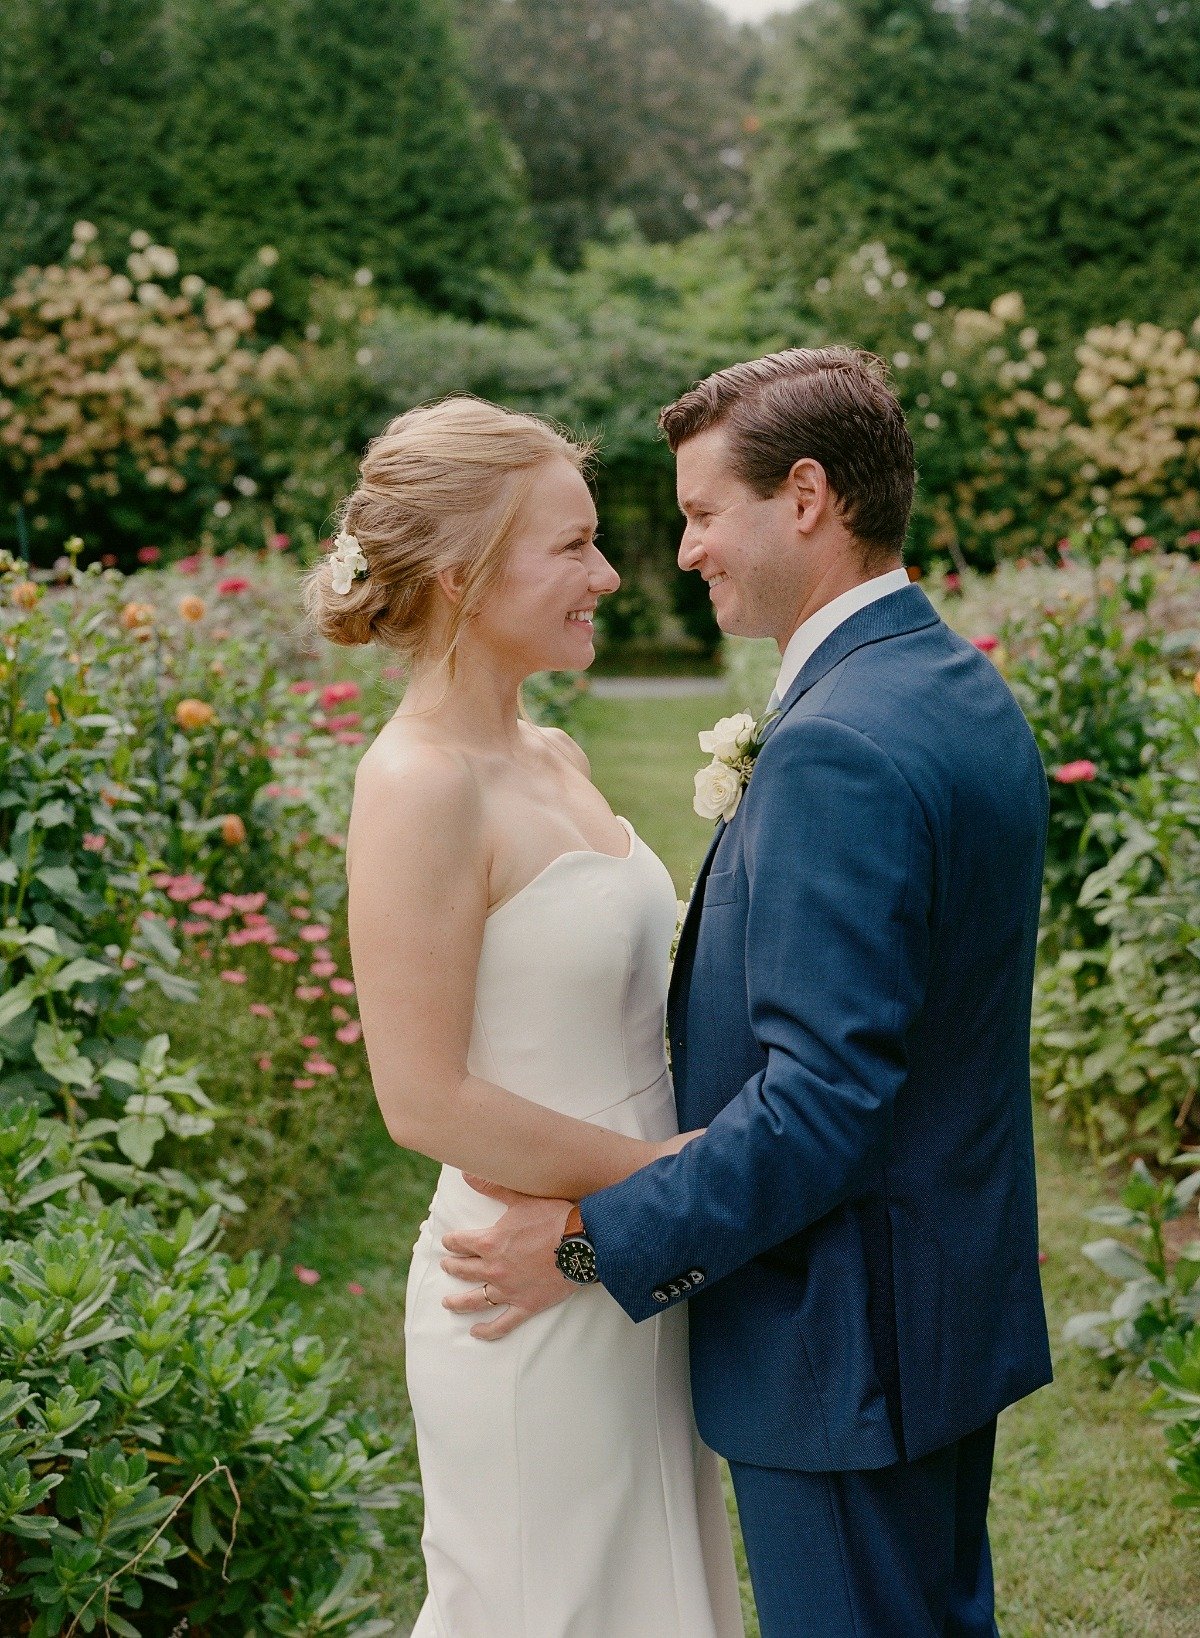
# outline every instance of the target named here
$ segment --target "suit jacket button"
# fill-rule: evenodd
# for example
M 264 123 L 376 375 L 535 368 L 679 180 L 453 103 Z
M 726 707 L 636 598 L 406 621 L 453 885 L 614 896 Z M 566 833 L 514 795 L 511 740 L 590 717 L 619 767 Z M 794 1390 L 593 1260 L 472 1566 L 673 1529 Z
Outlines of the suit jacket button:
M 655 1287 L 651 1294 L 654 1301 L 663 1304 L 667 1303 L 669 1299 L 666 1291 L 660 1287 Z
M 693 1285 L 697 1286 L 703 1283 L 706 1277 L 704 1271 L 699 1269 L 693 1269 L 688 1272 L 687 1278 Z

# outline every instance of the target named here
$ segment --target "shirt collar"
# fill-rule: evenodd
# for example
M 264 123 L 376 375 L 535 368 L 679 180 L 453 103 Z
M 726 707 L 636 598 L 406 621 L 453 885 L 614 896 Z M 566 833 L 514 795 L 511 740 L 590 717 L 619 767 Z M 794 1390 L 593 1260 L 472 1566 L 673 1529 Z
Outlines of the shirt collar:
M 804 665 L 826 639 L 846 620 L 873 602 L 908 585 L 910 580 L 906 569 L 899 568 L 865 581 L 833 599 L 802 622 L 789 640 L 783 652 L 775 693 L 777 700 L 782 701 Z

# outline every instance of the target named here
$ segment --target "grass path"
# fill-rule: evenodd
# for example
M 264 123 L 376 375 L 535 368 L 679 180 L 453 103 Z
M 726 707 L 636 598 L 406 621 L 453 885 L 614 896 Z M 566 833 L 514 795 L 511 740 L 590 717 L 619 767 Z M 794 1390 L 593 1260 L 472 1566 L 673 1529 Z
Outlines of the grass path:
M 1006 1638 L 1192 1638 L 1200 1634 L 1200 1535 L 1196 1520 L 1171 1508 L 1160 1433 L 1139 1410 L 1146 1390 L 1136 1381 L 1107 1386 L 1093 1362 L 1056 1344 L 1063 1322 L 1071 1313 L 1107 1302 L 1108 1284 L 1078 1252 L 1090 1232 L 1082 1214 L 1102 1195 L 1100 1182 L 1039 1123 L 1039 1169 L 1045 1287 L 1057 1357 L 1056 1383 L 1002 1416 L 992 1511 L 1001 1629 Z M 288 1285 L 311 1327 L 331 1342 L 344 1338 L 352 1364 L 348 1390 L 394 1427 L 408 1418 L 403 1382 L 402 1303 L 410 1248 L 433 1186 L 434 1165 L 395 1148 L 373 1110 L 324 1197 L 297 1221 L 284 1260 L 319 1270 L 318 1286 Z M 685 893 L 712 830 L 690 812 L 691 774 L 701 759 L 694 735 L 726 709 L 720 698 L 586 701 L 581 729 L 598 785 L 670 866 L 680 892 Z M 398 1514 L 381 1519 L 389 1545 L 374 1582 L 387 1613 L 407 1632 L 422 1599 L 418 1497 Z M 348 1293 L 348 1281 L 364 1286 L 363 1297 Z M 417 1477 L 410 1446 L 408 1478 Z

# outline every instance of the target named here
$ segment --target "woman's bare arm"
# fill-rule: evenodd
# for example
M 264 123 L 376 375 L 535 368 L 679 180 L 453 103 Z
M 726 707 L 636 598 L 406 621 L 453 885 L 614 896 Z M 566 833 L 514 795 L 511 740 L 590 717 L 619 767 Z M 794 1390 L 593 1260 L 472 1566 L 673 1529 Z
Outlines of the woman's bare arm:
M 618 1181 L 676 1146 L 644 1142 L 559 1113 L 467 1072 L 476 976 L 488 903 L 488 863 L 481 796 L 471 770 L 453 755 L 431 747 L 374 746 L 359 766 L 350 831 L 349 932 L 359 1007 L 375 1093 L 389 1133 L 397 1143 L 524 1193 L 571 1200 Z

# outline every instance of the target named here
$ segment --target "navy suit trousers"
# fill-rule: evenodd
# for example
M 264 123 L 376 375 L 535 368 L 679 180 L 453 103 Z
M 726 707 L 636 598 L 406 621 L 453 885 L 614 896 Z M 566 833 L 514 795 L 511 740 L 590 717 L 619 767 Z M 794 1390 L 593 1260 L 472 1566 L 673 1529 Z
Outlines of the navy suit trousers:
M 924 1458 L 875 1470 L 840 1472 L 805 1472 L 730 1463 L 762 1638 L 996 1638 L 992 1568 L 986 1521 L 996 1428 L 994 1418 L 985 1427 Z

